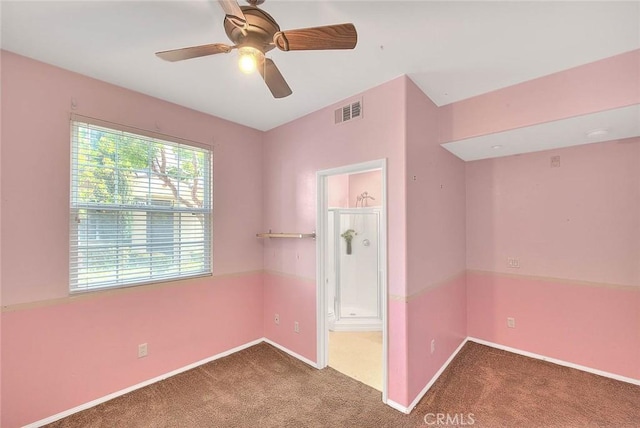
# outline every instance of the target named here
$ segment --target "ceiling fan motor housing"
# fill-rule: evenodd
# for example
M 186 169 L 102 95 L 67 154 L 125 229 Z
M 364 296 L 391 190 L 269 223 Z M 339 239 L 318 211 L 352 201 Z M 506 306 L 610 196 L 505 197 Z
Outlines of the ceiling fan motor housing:
M 243 30 L 235 25 L 228 17 L 225 17 L 224 24 L 225 31 L 230 40 L 236 45 L 240 47 L 250 46 L 257 49 L 263 53 L 272 50 L 275 46 L 273 43 L 274 34 L 280 31 L 280 27 L 271 15 L 262 10 L 252 6 L 242 6 L 241 8 L 245 16 L 247 24 L 247 28 Z

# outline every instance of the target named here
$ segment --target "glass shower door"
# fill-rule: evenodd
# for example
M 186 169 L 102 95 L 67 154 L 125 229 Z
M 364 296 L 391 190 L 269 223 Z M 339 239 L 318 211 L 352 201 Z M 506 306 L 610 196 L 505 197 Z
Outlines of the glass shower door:
M 338 249 L 339 265 L 337 274 L 338 278 L 338 318 L 380 318 L 379 249 L 379 212 L 374 209 L 340 209 L 337 238 L 339 243 Z M 350 231 L 352 236 L 350 254 L 347 247 L 347 240 L 342 236 Z

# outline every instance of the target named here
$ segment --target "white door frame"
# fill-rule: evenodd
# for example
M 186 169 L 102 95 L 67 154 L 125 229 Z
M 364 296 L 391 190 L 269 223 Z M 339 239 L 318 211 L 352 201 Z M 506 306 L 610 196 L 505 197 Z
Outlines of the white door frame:
M 317 329 L 317 366 L 320 370 L 328 365 L 328 294 L 325 267 L 327 262 L 326 258 L 328 221 L 327 216 L 328 208 L 328 177 L 333 175 L 350 174 L 380 170 L 382 177 L 382 190 L 380 218 L 380 259 L 379 274 L 381 283 L 382 333 L 382 401 L 387 404 L 388 378 L 388 338 L 387 295 L 388 291 L 387 282 L 387 159 L 382 159 L 319 171 L 316 173 L 317 185 L 316 255 Z

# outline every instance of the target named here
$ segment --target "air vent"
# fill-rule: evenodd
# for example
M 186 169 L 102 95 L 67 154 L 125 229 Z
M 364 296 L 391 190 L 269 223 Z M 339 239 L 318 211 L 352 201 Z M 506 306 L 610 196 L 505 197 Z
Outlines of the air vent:
M 334 111 L 334 118 L 335 124 L 337 124 L 360 118 L 362 117 L 362 103 L 361 99 L 356 101 L 339 108 Z
M 351 104 L 351 119 L 356 118 L 361 116 L 361 102 L 359 101 L 356 102 Z
M 351 106 L 349 105 L 342 108 L 342 120 L 343 122 L 347 121 L 351 119 Z

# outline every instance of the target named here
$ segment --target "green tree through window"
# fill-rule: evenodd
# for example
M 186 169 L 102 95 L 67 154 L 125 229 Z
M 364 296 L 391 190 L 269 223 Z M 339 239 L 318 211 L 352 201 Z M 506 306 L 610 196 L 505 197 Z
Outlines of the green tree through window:
M 72 291 L 128 285 L 211 273 L 210 233 L 211 229 L 211 151 L 205 149 L 78 121 L 72 122 L 72 151 L 73 155 L 71 201 L 72 218 L 70 286 Z

